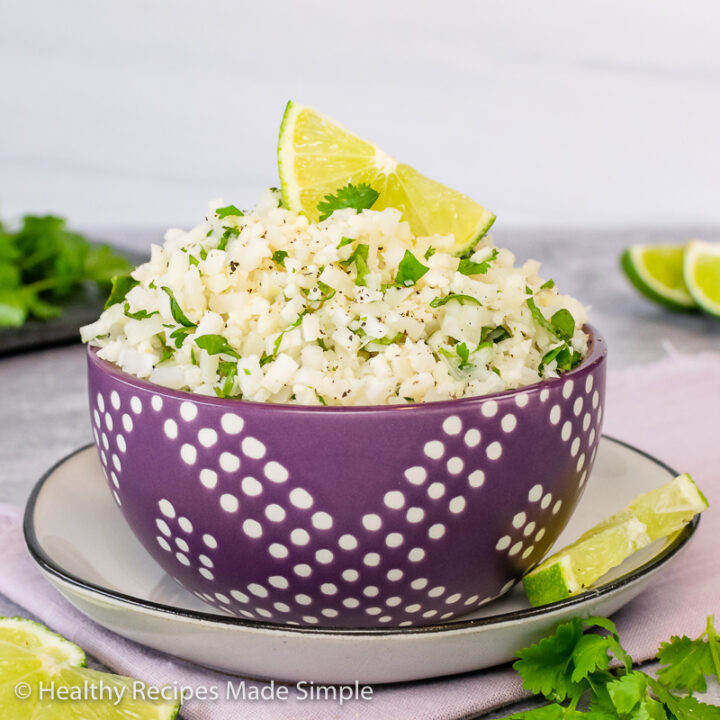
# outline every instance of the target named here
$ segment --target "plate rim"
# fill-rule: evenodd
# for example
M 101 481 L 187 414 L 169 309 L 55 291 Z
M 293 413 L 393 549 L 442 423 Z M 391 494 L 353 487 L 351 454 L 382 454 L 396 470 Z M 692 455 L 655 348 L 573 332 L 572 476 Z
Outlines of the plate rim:
M 697 530 L 701 519 L 698 513 L 674 540 L 638 568 L 598 588 L 549 604 L 482 617 L 414 627 L 392 628 L 302 627 L 264 621 L 249 620 L 233 616 L 176 607 L 115 591 L 83 579 L 64 569 L 48 555 L 42 546 L 35 531 L 34 514 L 39 496 L 50 477 L 62 466 L 78 455 L 95 446 L 88 443 L 63 457 L 45 472 L 35 484 L 27 501 L 23 517 L 23 534 L 29 554 L 43 572 L 87 593 L 141 610 L 219 626 L 314 636 L 389 637 L 423 634 L 438 634 L 517 622 L 562 611 L 575 606 L 581 607 L 590 600 L 611 595 L 653 573 L 664 565 L 686 546 Z M 678 472 L 649 453 L 629 443 L 602 433 L 601 438 L 638 454 L 657 465 L 675 477 Z

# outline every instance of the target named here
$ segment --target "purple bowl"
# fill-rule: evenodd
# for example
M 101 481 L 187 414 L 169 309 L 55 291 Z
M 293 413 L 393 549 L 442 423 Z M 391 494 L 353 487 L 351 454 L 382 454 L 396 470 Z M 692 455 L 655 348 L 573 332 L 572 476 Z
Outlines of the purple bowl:
M 318 407 L 256 403 L 208 397 L 169 389 L 134 378 L 88 351 L 90 409 L 96 446 L 113 495 L 137 537 L 166 572 L 204 601 L 245 618 L 282 623 L 359 628 L 422 625 L 463 615 L 507 591 L 553 544 L 576 506 L 593 463 L 600 436 L 605 386 L 606 344 L 590 327 L 591 349 L 582 364 L 559 379 L 483 397 L 400 406 Z

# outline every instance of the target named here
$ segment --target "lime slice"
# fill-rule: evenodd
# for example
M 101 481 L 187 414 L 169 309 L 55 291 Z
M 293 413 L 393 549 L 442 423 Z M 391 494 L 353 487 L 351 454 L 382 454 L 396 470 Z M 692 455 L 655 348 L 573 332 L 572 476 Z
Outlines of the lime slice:
M 0 618 L 0 717 L 4 720 L 77 720 L 86 718 L 96 720 L 171 720 L 176 717 L 181 704 L 173 699 L 165 700 L 159 696 L 159 691 L 133 679 L 87 669 L 85 653 L 77 646 L 37 623 L 22 618 Z
M 720 317 L 720 243 L 710 243 L 698 240 L 694 240 L 687 244 L 684 259 L 684 279 L 693 298 L 702 309 L 710 314 Z
M 318 204 L 328 195 L 349 183 L 369 185 L 380 194 L 371 208 L 378 211 L 391 206 L 400 210 L 416 236 L 454 235 L 455 242 L 450 251 L 461 254 L 486 234 L 495 219 L 494 215 L 465 195 L 425 177 L 408 165 L 399 163 L 371 142 L 359 138 L 320 112 L 290 101 L 286 108 L 280 130 L 278 146 L 278 164 L 284 203 L 289 209 L 303 213 L 314 222 L 319 219 Z
M 630 555 L 660 538 L 666 537 L 678 531 L 696 515 L 708 507 L 707 500 L 688 474 L 683 474 L 663 485 L 636 498 L 623 510 L 611 516 L 586 532 L 578 540 L 545 560 L 523 578 L 523 583 L 529 602 L 534 606 L 544 605 L 577 594 L 591 585 L 609 570 L 620 564 Z
M 688 290 L 683 277 L 683 264 L 684 246 L 657 245 L 659 246 L 638 244 L 631 246 L 624 251 L 621 257 L 622 268 L 634 286 L 648 298 L 672 310 L 685 310 L 697 308 L 697 304 Z

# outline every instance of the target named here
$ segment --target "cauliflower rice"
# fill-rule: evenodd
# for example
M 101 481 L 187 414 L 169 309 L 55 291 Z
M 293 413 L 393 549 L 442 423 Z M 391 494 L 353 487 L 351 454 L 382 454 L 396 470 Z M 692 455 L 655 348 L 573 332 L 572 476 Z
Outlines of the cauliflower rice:
M 371 405 L 437 401 L 485 394 L 529 385 L 554 376 L 576 365 L 587 352 L 586 310 L 577 300 L 560 294 L 539 276 L 539 263 L 531 260 L 516 268 L 511 251 L 494 248 L 491 238 L 483 238 L 464 261 L 448 253 L 453 237 L 414 237 L 399 211 L 389 208 L 381 211 L 342 209 L 318 224 L 283 208 L 278 191 L 268 190 L 250 213 L 212 203 L 208 219 L 190 231 L 168 230 L 163 247 L 153 244 L 150 260 L 125 279 L 126 295 L 117 296 L 96 322 L 81 329 L 83 340 L 99 347 L 98 355 L 130 374 L 169 388 L 251 401 L 308 405 Z

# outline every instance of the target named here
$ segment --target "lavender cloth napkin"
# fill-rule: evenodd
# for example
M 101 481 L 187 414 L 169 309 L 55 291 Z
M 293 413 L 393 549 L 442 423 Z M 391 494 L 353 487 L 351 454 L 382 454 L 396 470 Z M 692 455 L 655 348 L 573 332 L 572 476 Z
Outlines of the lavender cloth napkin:
M 720 353 L 669 358 L 657 364 L 628 369 L 610 376 L 606 409 L 605 431 L 654 454 L 676 469 L 692 473 L 714 505 L 720 501 Z M 285 701 L 191 700 L 183 705 L 182 716 L 188 720 L 280 720 L 321 720 L 343 718 L 382 720 L 455 720 L 480 713 L 524 697 L 515 673 L 507 667 L 439 680 L 375 687 L 371 700 L 350 702 L 341 706 L 331 701 L 304 702 L 291 692 Z M 240 681 L 143 648 L 95 625 L 79 613 L 44 580 L 26 553 L 20 527 L 20 510 L 0 504 L 0 592 L 85 649 L 117 673 L 133 675 L 155 685 L 180 684 L 185 686 L 225 688 L 228 681 Z M 713 507 L 706 513 L 699 532 L 679 562 L 674 563 L 648 589 L 615 616 L 625 644 L 637 661 L 651 659 L 660 642 L 673 634 L 696 635 L 703 631 L 706 615 L 720 611 L 720 575 L 717 571 L 716 539 L 720 533 L 720 510 Z M 246 681 L 246 688 L 264 684 Z

